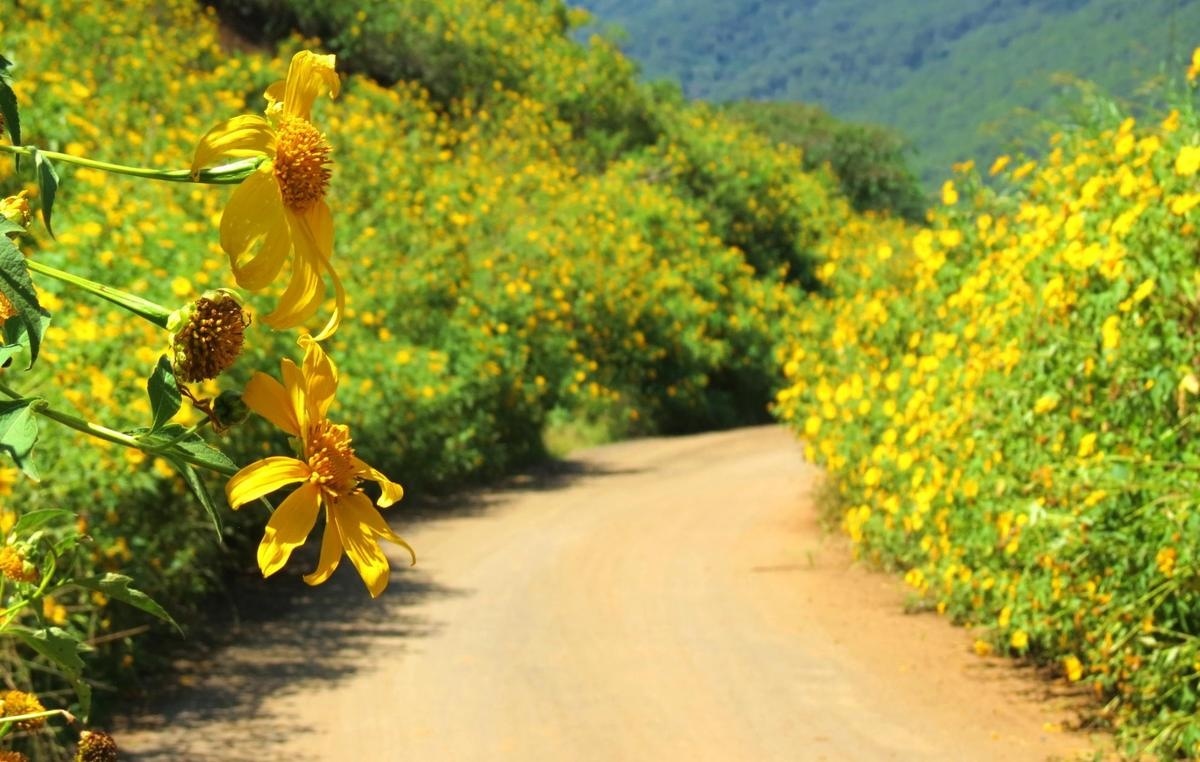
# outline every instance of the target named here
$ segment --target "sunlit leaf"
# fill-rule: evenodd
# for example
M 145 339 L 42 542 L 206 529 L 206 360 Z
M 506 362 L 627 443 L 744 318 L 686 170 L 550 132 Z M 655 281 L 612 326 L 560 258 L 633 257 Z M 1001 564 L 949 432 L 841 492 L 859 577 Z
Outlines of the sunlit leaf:
M 170 421 L 182 407 L 182 396 L 170 362 L 166 356 L 161 356 L 155 369 L 147 380 L 147 389 L 152 411 L 152 431 L 158 431 Z
M 38 426 L 36 416 L 31 406 L 34 400 L 30 399 L 0 401 L 0 451 L 7 453 L 28 477 L 35 480 L 40 478 L 31 456 L 38 437 Z

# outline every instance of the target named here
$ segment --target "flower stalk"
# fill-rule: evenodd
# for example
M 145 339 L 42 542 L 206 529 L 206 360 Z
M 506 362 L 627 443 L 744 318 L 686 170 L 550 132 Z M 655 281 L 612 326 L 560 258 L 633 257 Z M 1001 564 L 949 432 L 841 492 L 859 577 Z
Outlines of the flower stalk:
M 149 300 L 59 269 L 34 259 L 27 259 L 26 264 L 29 269 L 77 287 L 102 298 L 127 310 L 163 329 L 167 329 L 171 311 Z
M 167 456 L 186 463 L 230 476 L 238 472 L 238 468 L 221 466 L 192 456 L 178 448 L 169 451 L 164 447 L 160 447 L 136 437 L 83 419 L 56 409 L 44 400 L 35 400 L 30 406 L 33 412 L 74 430 L 114 444 L 133 449 L 137 449 L 152 455 Z M 0 392 L 14 399 L 26 399 L 23 395 L 5 384 L 0 384 Z M 167 445 L 174 445 L 174 440 Z
M 37 154 L 49 159 L 110 173 L 169 182 L 227 185 L 240 183 L 257 169 L 264 159 L 256 156 L 193 172 L 189 169 L 168 170 L 117 164 L 59 152 L 39 149 L 35 147 L 0 144 L 0 151 L 18 155 L 31 157 Z

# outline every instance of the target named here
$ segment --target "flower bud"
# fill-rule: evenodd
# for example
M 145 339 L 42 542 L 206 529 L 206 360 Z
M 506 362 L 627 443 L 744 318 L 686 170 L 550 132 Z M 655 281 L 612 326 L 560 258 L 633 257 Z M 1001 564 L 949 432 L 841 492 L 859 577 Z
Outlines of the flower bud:
M 249 416 L 250 410 L 244 402 L 240 393 L 227 390 L 222 392 L 215 398 L 212 408 L 212 413 L 216 423 L 222 427 L 227 427 L 244 422 Z
M 32 212 L 27 199 L 27 191 L 23 190 L 15 196 L 10 196 L 0 200 L 0 216 L 7 220 L 24 228 L 28 226 L 32 216 Z
M 25 560 L 21 553 L 15 548 L 11 546 L 0 547 L 0 575 L 11 581 L 27 583 L 36 582 L 39 576 L 38 571 L 32 564 Z

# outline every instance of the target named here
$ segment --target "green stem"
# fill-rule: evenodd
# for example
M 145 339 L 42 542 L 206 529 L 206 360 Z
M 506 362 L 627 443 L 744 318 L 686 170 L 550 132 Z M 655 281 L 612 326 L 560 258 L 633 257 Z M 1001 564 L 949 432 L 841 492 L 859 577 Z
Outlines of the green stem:
M 67 163 L 111 173 L 170 182 L 213 184 L 238 184 L 255 171 L 265 158 L 263 155 L 240 160 L 216 167 L 203 169 L 194 173 L 189 169 L 165 170 L 116 164 L 58 152 L 38 149 L 30 146 L 14 146 L 7 144 L 0 144 L 0 151 L 32 157 L 36 154 Z
M 43 400 L 36 400 L 29 406 L 34 412 L 67 427 L 102 440 L 132 449 L 137 449 L 149 454 L 166 456 L 192 465 L 211 470 L 231 476 L 238 472 L 236 467 L 220 467 L 208 462 L 196 458 L 180 448 L 176 448 L 168 450 L 151 445 L 133 436 L 85 420 L 53 408 Z M 24 399 L 24 397 L 6 385 L 0 383 L 0 391 L 13 399 Z
M 65 710 L 59 709 L 52 709 L 39 712 L 10 716 L 3 716 L 0 720 L 6 723 L 15 723 L 21 721 L 60 715 L 67 719 L 68 722 L 74 722 L 74 716 Z
M 167 328 L 171 312 L 158 304 L 137 296 L 53 267 L 34 259 L 27 259 L 26 264 L 31 271 L 37 272 L 78 287 L 126 309 L 163 329 Z

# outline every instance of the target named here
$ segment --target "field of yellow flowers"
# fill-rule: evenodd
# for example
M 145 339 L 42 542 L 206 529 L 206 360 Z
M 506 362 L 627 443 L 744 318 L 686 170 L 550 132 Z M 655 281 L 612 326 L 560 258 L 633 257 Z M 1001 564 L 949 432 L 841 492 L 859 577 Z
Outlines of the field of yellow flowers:
M 849 209 L 830 177 L 802 172 L 801 156 L 700 105 L 689 105 L 637 83 L 633 66 L 606 43 L 576 44 L 566 6 L 464 1 L 398 17 L 389 4 L 338 22 L 333 41 L 352 67 L 380 78 L 344 73 L 337 100 L 321 99 L 314 118 L 332 145 L 337 271 L 349 296 L 341 329 L 324 344 L 341 369 L 337 416 L 352 427 L 357 454 L 416 494 L 502 474 L 545 455 L 544 434 L 550 424 L 587 422 L 612 435 L 679 431 L 765 420 L 767 403 L 779 386 L 778 349 L 814 277 L 818 252 Z M 26 145 L 125 164 L 188 168 L 201 135 L 225 118 L 262 109 L 264 88 L 281 76 L 293 51 L 322 43 L 289 35 L 277 50 L 229 38 L 212 11 L 187 0 L 141 0 L 113 8 L 76 0 L 48 0 L 17 5 L 0 14 L 1 53 L 10 59 Z M 132 577 L 180 622 L 190 621 L 232 568 L 247 568 L 267 514 L 251 507 L 221 515 L 223 544 L 168 462 L 56 430 L 43 433 L 35 453 L 45 478 L 37 485 L 0 463 L 0 527 L 6 532 L 29 510 L 66 508 L 87 544 L 78 575 L 117 571 Z M 52 238 L 41 230 L 21 241 L 29 259 L 119 286 L 164 305 L 182 306 L 209 289 L 236 286 L 214 232 L 230 194 L 219 189 L 133 181 L 61 163 Z M 36 280 L 41 300 L 53 317 L 34 371 L 4 370 L 54 405 L 121 432 L 145 425 L 152 413 L 143 382 L 167 340 L 104 303 L 66 299 L 52 280 Z M 103 680 L 123 680 L 156 655 L 143 647 L 148 616 L 82 589 L 42 599 L 38 625 L 71 630 L 96 647 L 88 656 Z M 193 388 L 199 396 L 240 390 L 254 367 L 266 368 L 293 343 L 262 326 L 282 287 L 247 296 L 249 357 L 226 375 Z M 282 435 L 253 420 L 221 436 L 221 447 L 241 464 L 265 456 Z M 422 65 L 414 70 L 380 70 L 386 63 L 362 57 L 386 49 L 361 37 L 386 32 L 406 41 Z M 20 648 L 4 642 L 0 655 L 7 684 L 39 684 L 38 667 Z M 35 206 L 45 201 L 31 177 L 0 161 L 0 196 L 26 191 Z M 70 699 L 57 685 L 38 694 L 65 707 Z M 187 425 L 202 416 L 186 407 L 176 420 Z M 117 700 L 100 691 L 98 706 Z
M 1099 719 L 1122 730 L 1130 747 L 1169 756 L 1200 754 L 1197 698 L 1200 693 L 1200 517 L 1195 509 L 1200 481 L 1200 348 L 1200 283 L 1196 227 L 1200 124 L 1188 105 L 1156 118 L 1126 119 L 1113 108 L 1097 108 L 1104 118 L 1053 135 L 1040 161 L 997 159 L 985 175 L 966 164 L 945 184 L 927 229 L 860 221 L 840 231 L 817 272 L 829 290 L 804 317 L 792 347 L 783 357 L 791 385 L 778 395 L 776 412 L 805 438 L 812 458 L 826 466 L 838 493 L 839 518 L 861 556 L 901 569 L 916 598 L 961 623 L 985 628 L 975 648 L 1029 658 L 1095 693 Z

